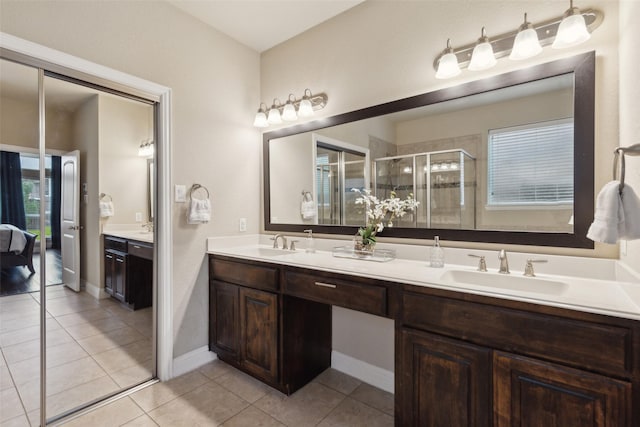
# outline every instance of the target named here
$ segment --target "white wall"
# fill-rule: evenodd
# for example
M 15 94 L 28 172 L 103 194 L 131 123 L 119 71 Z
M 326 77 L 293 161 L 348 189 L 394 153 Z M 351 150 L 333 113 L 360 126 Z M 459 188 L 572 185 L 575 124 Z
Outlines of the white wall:
M 599 2 L 594 6 L 604 12 L 604 21 L 587 43 L 567 51 L 547 49 L 537 57 L 521 62 L 513 62 L 503 58 L 494 69 L 475 73 L 468 71 L 451 80 L 441 81 L 436 79 L 432 61 L 445 47 L 446 39 L 450 37 L 455 47 L 474 42 L 479 35 L 481 26 L 486 26 L 489 36 L 516 30 L 525 11 L 534 24 L 561 15 L 568 6 L 564 1 L 469 0 L 465 1 L 432 1 L 412 2 L 368 1 L 306 32 L 263 53 L 261 64 L 261 99 L 268 99 L 302 91 L 307 87 L 316 92 L 326 92 L 329 98 L 327 106 L 319 112 L 318 117 L 327 117 L 382 103 L 585 52 L 596 50 L 596 61 L 595 182 L 594 195 L 611 177 L 611 151 L 617 146 L 618 123 L 618 3 L 614 1 Z M 334 349 L 352 356 L 374 354 L 381 348 L 393 347 L 393 328 L 381 328 L 377 339 L 355 346 L 346 341 L 333 341 Z M 595 250 L 580 250 L 515 246 L 510 249 L 602 257 L 617 257 L 617 246 L 597 245 Z M 364 321 L 356 316 L 346 315 L 334 320 L 334 328 L 357 332 Z M 444 242 L 446 246 L 497 248 L 492 245 Z M 362 360 L 393 371 L 393 364 L 366 357 Z M 411 241 L 414 245 L 430 243 Z M 579 7 L 590 6 L 577 3 Z
M 640 86 L 638 82 L 638 70 L 640 66 L 640 58 L 638 58 L 638 42 L 640 38 L 640 29 L 637 24 L 637 18 L 640 14 L 640 2 L 633 0 L 625 0 L 620 3 L 620 45 L 619 49 L 620 55 L 620 128 L 619 145 L 624 147 L 640 143 Z M 640 157 L 633 157 L 627 156 L 626 163 L 626 177 L 625 182 L 633 188 L 636 194 L 640 197 Z M 640 240 L 628 242 L 626 255 L 622 252 L 621 257 L 631 268 L 640 273 Z
M 259 54 L 162 1 L 28 1 L 3 0 L 0 28 L 5 32 L 172 88 L 172 182 L 189 186 L 198 182 L 210 190 L 213 206 L 212 221 L 205 225 L 186 225 L 184 204 L 175 204 L 171 219 L 174 234 L 172 291 L 173 295 L 174 357 L 203 346 L 208 343 L 208 286 L 205 241 L 208 236 L 237 234 L 239 217 L 248 219 L 248 233 L 258 233 L 260 217 L 260 135 L 251 125 L 259 101 Z

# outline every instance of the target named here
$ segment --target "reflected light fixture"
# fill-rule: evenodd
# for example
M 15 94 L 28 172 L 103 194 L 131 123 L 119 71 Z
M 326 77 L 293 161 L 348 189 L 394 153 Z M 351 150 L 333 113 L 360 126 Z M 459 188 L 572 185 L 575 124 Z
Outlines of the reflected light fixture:
M 281 108 L 281 104 L 279 100 L 275 98 L 271 107 L 268 113 L 267 120 L 269 124 L 278 124 L 282 123 L 281 113 L 280 112 L 279 108 Z
M 305 89 L 304 93 L 301 99 L 296 99 L 295 95 L 291 93 L 283 106 L 276 97 L 267 112 L 267 106 L 263 103 L 261 103 L 254 119 L 253 126 L 260 128 L 264 128 L 274 124 L 281 124 L 283 120 L 289 122 L 295 121 L 299 118 L 313 116 L 316 110 L 324 108 L 328 101 L 328 96 L 324 93 L 313 94 L 309 89 Z
M 453 53 L 453 49 L 451 48 L 450 39 L 447 39 L 447 46 L 442 55 L 438 63 L 437 71 L 435 77 L 438 79 L 445 79 L 453 77 L 459 75 L 461 72 L 456 55 Z
M 588 32 L 585 20 L 579 9 L 573 6 L 573 0 L 570 0 L 570 7 L 564 14 L 553 43 L 551 48 L 560 49 L 572 47 L 587 41 L 590 37 L 590 33 Z
M 467 69 L 474 71 L 480 71 L 488 69 L 494 66 L 497 62 L 494 53 L 493 48 L 486 34 L 485 27 L 482 27 L 481 36 L 478 40 L 472 54 L 471 60 Z
M 267 106 L 263 103 L 261 103 L 258 111 L 256 114 L 254 121 L 253 126 L 261 128 L 268 127 L 269 125 L 267 118 L 266 112 Z M 264 104 L 264 109 L 263 107 Z
M 292 94 L 290 94 L 288 99 L 283 109 L 282 118 L 285 121 L 294 121 L 298 118 L 295 107 L 291 99 L 293 96 L 293 101 L 295 101 L 295 96 Z
M 574 1 L 570 0 L 570 8 L 562 15 L 539 23 L 533 24 L 527 21 L 527 13 L 524 14 L 524 22 L 516 30 L 494 36 L 489 41 L 483 27 L 481 37 L 475 43 L 455 48 L 447 40 L 447 48 L 437 55 L 432 65 L 436 71 L 435 77 L 439 79 L 451 78 L 460 74 L 460 70 L 466 68 L 470 70 L 485 70 L 492 67 L 497 59 L 507 56 L 513 60 L 521 60 L 530 58 L 540 53 L 544 46 L 552 45 L 553 49 L 571 47 L 586 41 L 590 38 L 590 34 L 602 23 L 604 16 L 601 11 L 590 9 L 581 10 L 573 6 Z
M 509 58 L 512 60 L 523 60 L 537 55 L 542 51 L 542 47 L 540 44 L 537 33 L 532 24 L 527 21 L 527 12 L 524 15 L 524 22 L 520 27 L 516 36 Z

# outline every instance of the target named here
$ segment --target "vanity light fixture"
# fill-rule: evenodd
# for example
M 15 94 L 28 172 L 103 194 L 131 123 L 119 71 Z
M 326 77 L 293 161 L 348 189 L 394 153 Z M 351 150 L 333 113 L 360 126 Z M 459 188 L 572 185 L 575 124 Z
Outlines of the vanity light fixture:
M 481 36 L 474 47 L 468 69 L 474 71 L 480 71 L 488 69 L 494 66 L 497 62 L 494 53 L 493 48 L 486 34 L 485 27 L 482 27 Z
M 268 127 L 269 125 L 266 113 L 267 108 L 266 104 L 262 103 L 261 103 L 258 111 L 256 114 L 254 121 L 253 126 L 261 128 Z M 264 104 L 264 109 L 263 107 Z
M 456 55 L 454 54 L 450 43 L 450 39 L 447 39 L 447 46 L 438 62 L 437 72 L 435 77 L 438 79 L 445 79 L 453 77 L 459 75 L 461 72 Z
M 582 43 L 586 41 L 590 38 L 590 34 L 587 28 L 586 22 L 579 9 L 573 6 L 573 0 L 570 0 L 570 8 L 564 13 L 563 18 L 559 26 L 556 37 L 551 48 L 558 49 L 568 48 Z
M 527 12 L 524 15 L 524 22 L 520 27 L 516 36 L 509 58 L 512 60 L 523 60 L 537 55 L 542 51 L 542 47 L 539 42 L 538 35 L 532 24 L 527 21 Z
M 267 110 L 267 106 L 263 103 L 261 103 L 254 119 L 254 127 L 265 128 L 272 124 L 280 124 L 284 121 L 294 121 L 300 118 L 313 116 L 316 111 L 325 107 L 328 101 L 328 96 L 324 93 L 314 94 L 308 89 L 306 89 L 301 99 L 298 99 L 291 93 L 283 106 L 277 98 L 275 98 L 271 107 Z
M 525 13 L 525 22 L 515 31 L 498 35 L 488 40 L 483 27 L 481 38 L 475 43 L 452 49 L 448 42 L 447 48 L 436 57 L 433 64 L 436 74 L 436 78 L 451 78 L 459 73 L 448 75 L 441 71 L 441 65 L 457 63 L 458 67 L 473 70 L 490 68 L 490 64 L 497 59 L 507 56 L 514 60 L 526 59 L 538 54 L 541 48 L 553 44 L 552 48 L 562 48 L 575 46 L 589 39 L 592 32 L 602 24 L 604 16 L 601 11 L 591 9 L 581 10 L 573 6 L 573 0 L 570 0 L 570 8 L 561 16 L 535 24 L 528 22 Z M 456 61 L 449 55 L 455 56 Z

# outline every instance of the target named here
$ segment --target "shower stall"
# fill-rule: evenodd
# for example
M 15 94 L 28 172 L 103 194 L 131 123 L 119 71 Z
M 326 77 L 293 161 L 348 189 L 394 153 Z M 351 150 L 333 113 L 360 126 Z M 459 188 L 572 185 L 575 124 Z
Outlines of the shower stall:
M 476 159 L 463 149 L 454 149 L 374 159 L 374 184 L 376 196 L 381 199 L 390 197 L 391 192 L 395 191 L 397 197 L 405 198 L 411 193 L 420 204 L 415 213 L 409 214 L 394 222 L 394 226 L 400 227 L 463 229 L 474 229 L 476 224 Z

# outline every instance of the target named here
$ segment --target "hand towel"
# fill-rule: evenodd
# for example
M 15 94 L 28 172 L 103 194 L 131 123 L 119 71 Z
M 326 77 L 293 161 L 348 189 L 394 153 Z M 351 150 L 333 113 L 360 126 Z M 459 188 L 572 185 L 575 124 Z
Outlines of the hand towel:
M 205 223 L 209 222 L 211 215 L 211 205 L 209 199 L 199 199 L 191 198 L 188 209 L 187 216 L 187 224 L 198 224 Z
M 593 241 L 611 244 L 617 243 L 621 233 L 625 233 L 625 216 L 619 192 L 619 181 L 611 181 L 605 185 L 597 196 L 595 213 L 593 222 L 588 230 L 587 237 Z
M 624 227 L 619 236 L 620 239 L 631 240 L 640 239 L 640 200 L 632 188 L 627 184 L 625 184 L 623 189 L 622 198 L 622 208 L 624 215 Z
M 315 217 L 316 215 L 316 206 L 314 201 L 312 200 L 308 201 L 304 199 L 301 203 L 301 214 L 304 220 L 305 219 L 311 219 Z
M 114 209 L 113 202 L 111 201 L 100 201 L 99 205 L 100 215 L 100 216 L 104 218 L 113 216 L 114 214 Z

